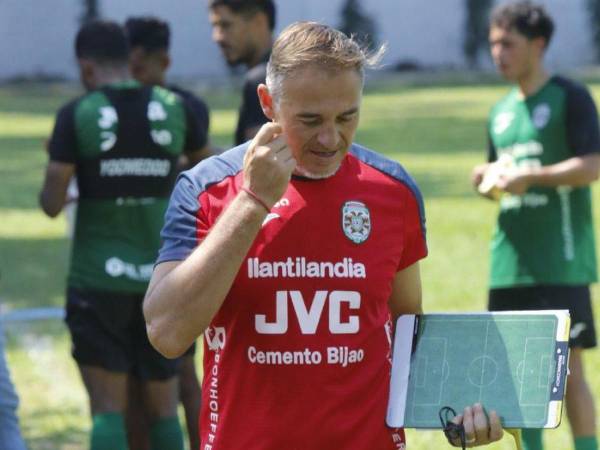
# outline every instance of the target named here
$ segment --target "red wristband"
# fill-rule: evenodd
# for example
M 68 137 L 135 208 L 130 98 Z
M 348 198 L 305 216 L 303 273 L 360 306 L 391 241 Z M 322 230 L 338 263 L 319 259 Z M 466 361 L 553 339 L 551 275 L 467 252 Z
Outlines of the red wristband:
M 239 188 L 261 205 L 268 211 L 266 212 L 270 212 L 270 208 L 264 200 L 263 200 L 255 193 L 250 189 L 243 187 L 243 186 Z

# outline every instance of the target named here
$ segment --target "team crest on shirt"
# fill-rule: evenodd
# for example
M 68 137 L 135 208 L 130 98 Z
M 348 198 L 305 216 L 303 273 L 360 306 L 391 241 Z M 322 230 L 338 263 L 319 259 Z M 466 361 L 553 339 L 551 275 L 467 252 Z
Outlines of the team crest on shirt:
M 534 108 L 532 115 L 532 121 L 534 125 L 537 129 L 541 129 L 545 127 L 549 121 L 551 114 L 551 110 L 550 106 L 546 103 L 541 103 Z
M 347 238 L 356 244 L 360 244 L 367 240 L 371 231 L 371 222 L 369 210 L 364 203 L 357 201 L 347 201 L 342 208 L 342 228 Z

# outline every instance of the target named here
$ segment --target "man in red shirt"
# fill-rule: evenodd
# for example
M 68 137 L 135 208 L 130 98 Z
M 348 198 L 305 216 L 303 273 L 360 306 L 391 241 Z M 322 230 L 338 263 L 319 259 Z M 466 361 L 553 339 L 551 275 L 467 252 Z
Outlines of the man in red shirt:
M 285 29 L 274 44 L 265 84 L 257 88 L 263 111 L 272 122 L 264 125 L 252 141 L 205 161 L 180 177 L 168 210 L 162 236 L 164 243 L 145 299 L 145 313 L 149 338 L 159 351 L 170 358 L 180 355 L 199 336 L 204 333 L 204 368 L 201 449 L 297 450 L 406 449 L 403 430 L 385 426 L 390 372 L 390 321 L 405 313 L 422 313 L 419 261 L 427 255 L 422 198 L 415 183 L 399 164 L 352 142 L 358 123 L 365 67 L 371 63 L 367 55 L 352 39 L 332 28 L 315 23 L 296 23 Z M 470 447 L 500 439 L 502 433 L 497 416 L 491 413 L 489 425 L 481 406 L 465 410 L 464 425 Z

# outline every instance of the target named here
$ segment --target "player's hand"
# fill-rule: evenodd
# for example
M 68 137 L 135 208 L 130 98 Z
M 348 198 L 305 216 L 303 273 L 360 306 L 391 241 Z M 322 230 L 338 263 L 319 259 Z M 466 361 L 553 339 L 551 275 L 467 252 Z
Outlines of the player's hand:
M 530 175 L 528 171 L 524 169 L 521 169 L 517 171 L 510 171 L 500 174 L 496 186 L 503 191 L 515 195 L 522 195 L 530 188 Z
M 292 173 L 296 166 L 296 162 L 286 141 L 280 125 L 270 121 L 262 126 L 250 144 L 246 153 L 244 161 L 244 177 L 243 186 L 252 191 L 264 201 L 270 207 L 280 200 L 284 193 L 291 178 Z
M 483 446 L 501 439 L 503 435 L 503 430 L 498 416 L 495 411 L 491 411 L 488 416 L 485 412 L 481 404 L 476 404 L 471 407 L 466 407 L 464 413 L 453 418 L 452 421 L 458 425 L 462 424 L 465 431 L 465 441 L 467 447 L 474 447 Z M 455 440 L 451 444 L 456 447 L 461 447 L 460 440 Z
M 471 176 L 471 181 L 474 188 L 477 189 L 478 187 L 481 183 L 484 177 L 485 173 L 489 167 L 491 163 L 484 163 L 486 164 L 481 164 L 476 166 L 472 169 Z

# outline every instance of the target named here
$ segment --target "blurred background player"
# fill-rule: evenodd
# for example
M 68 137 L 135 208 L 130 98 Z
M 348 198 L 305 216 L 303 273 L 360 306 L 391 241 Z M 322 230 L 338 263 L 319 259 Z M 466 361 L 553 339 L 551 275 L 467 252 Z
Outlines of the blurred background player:
M 136 80 L 145 85 L 156 85 L 164 87 L 180 95 L 194 114 L 197 121 L 197 128 L 202 134 L 198 149 L 190 157 L 189 165 L 193 165 L 203 159 L 212 155 L 209 138 L 209 110 L 205 102 L 193 93 L 174 84 L 166 82 L 166 73 L 170 66 L 171 60 L 169 51 L 171 36 L 168 23 L 156 17 L 147 16 L 145 17 L 134 17 L 128 18 L 125 24 L 125 29 L 128 37 L 130 48 L 129 66 L 132 75 Z
M 143 84 L 163 86 L 181 96 L 194 113 L 202 137 L 199 150 L 193 154 L 193 160 L 182 164 L 183 168 L 191 166 L 200 160 L 212 155 L 208 137 L 209 123 L 209 112 L 206 104 L 192 93 L 174 85 L 166 83 L 166 74 L 171 62 L 169 53 L 170 41 L 170 30 L 167 22 L 155 17 L 132 17 L 126 20 L 125 26 L 130 46 L 130 69 L 133 77 Z M 201 391 L 194 363 L 195 343 L 181 358 L 179 377 L 180 399 L 184 407 L 191 450 L 199 447 L 198 418 L 201 400 Z M 142 450 L 150 447 L 146 431 L 148 427 L 139 401 L 131 401 L 127 416 L 128 432 L 131 448 Z M 130 393 L 132 400 L 141 398 L 141 393 L 137 384 L 133 381 L 130 386 Z
M 80 195 L 67 286 L 67 322 L 73 343 L 72 354 L 77 363 L 89 397 L 92 417 L 91 450 L 119 450 L 128 448 L 123 417 L 127 401 L 127 378 L 132 374 L 143 383 L 144 403 L 151 420 L 150 439 L 153 449 L 178 450 L 183 448 L 182 433 L 177 415 L 178 393 L 177 372 L 178 361 L 164 358 L 149 345 L 140 308 L 159 244 L 164 213 L 177 171 L 177 161 L 183 152 L 195 155 L 201 138 L 194 115 L 179 97 L 160 87 L 145 87 L 130 77 L 128 63 L 129 56 L 127 39 L 123 28 L 115 22 L 96 21 L 83 26 L 76 35 L 75 48 L 81 79 L 89 93 L 60 108 L 49 144 L 49 160 L 40 197 L 41 208 L 53 218 L 64 208 L 69 180 L 76 175 Z
M 245 65 L 248 70 L 244 78 L 241 102 L 235 136 L 235 146 L 251 139 L 255 136 L 260 126 L 268 121 L 261 108 L 257 92 L 258 86 L 266 81 L 266 68 L 273 42 L 273 32 L 275 25 L 275 3 L 271 0 L 209 0 L 209 18 L 212 28 L 212 38 L 219 46 L 227 63 L 231 66 Z
M 502 193 L 498 222 L 492 243 L 489 310 L 516 310 L 569 309 L 572 321 L 568 386 L 566 393 L 566 407 L 577 450 L 598 450 L 594 402 L 584 375 L 582 350 L 596 346 L 596 340 L 589 287 L 597 278 L 594 231 L 592 221 L 590 184 L 598 178 L 600 163 L 600 137 L 596 107 L 585 86 L 563 77 L 550 75 L 543 65 L 543 58 L 554 30 L 553 20 L 542 7 L 526 1 L 501 5 L 492 13 L 489 38 L 493 60 L 502 76 L 517 86 L 494 106 L 489 117 L 489 163 L 473 168 L 473 181 L 478 187 L 490 169 L 490 164 L 501 158 L 511 158 L 510 170 L 499 170 L 494 184 Z M 542 430 L 523 430 L 527 450 L 542 450 Z

